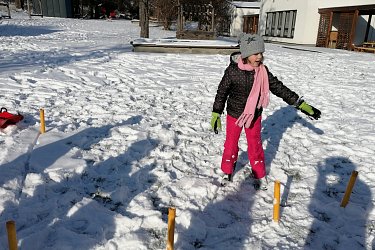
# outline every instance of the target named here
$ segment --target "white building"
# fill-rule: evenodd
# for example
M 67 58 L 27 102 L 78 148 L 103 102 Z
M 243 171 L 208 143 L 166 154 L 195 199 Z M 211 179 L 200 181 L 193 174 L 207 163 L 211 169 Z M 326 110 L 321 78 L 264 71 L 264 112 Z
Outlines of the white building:
M 232 9 L 231 19 L 230 32 L 230 36 L 234 37 L 238 36 L 241 32 L 250 33 L 258 33 L 258 24 L 259 20 L 260 2 L 249 2 L 231 1 Z
M 375 41 L 375 17 L 371 18 L 375 13 L 375 0 L 276 0 L 262 0 L 260 11 L 258 34 L 262 35 L 265 40 L 288 43 L 301 44 L 308 44 L 320 46 L 347 49 L 352 49 L 353 45 L 357 45 L 367 41 Z

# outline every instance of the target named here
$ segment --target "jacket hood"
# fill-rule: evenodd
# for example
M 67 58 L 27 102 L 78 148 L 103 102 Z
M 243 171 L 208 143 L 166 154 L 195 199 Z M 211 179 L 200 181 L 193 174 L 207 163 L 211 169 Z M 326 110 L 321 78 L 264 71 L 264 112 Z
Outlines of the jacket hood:
M 239 52 L 233 52 L 230 56 L 230 63 L 233 64 L 231 63 L 237 64 L 239 59 L 241 55 L 241 53 Z

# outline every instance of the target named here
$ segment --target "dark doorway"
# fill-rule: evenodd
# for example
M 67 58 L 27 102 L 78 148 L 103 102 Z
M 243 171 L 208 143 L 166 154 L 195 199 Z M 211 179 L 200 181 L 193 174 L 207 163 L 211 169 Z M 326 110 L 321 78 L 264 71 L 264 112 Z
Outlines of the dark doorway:
M 258 31 L 259 15 L 251 15 L 249 16 L 244 16 L 243 31 L 244 33 L 257 34 Z

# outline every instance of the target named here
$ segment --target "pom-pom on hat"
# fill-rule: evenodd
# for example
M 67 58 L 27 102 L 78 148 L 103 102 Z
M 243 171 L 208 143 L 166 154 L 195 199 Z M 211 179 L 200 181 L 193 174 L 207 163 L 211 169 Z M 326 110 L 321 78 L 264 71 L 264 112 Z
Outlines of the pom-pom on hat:
M 265 51 L 265 47 L 263 38 L 260 36 L 256 34 L 249 34 L 243 33 L 239 35 L 239 41 L 241 56 L 242 58 L 246 58 L 250 56 L 255 54 L 262 53 Z

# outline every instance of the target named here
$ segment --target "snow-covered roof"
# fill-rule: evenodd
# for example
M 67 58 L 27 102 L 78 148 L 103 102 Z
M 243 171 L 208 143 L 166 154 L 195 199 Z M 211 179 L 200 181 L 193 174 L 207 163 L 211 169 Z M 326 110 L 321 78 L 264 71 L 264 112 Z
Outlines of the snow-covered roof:
M 235 1 L 230 2 L 237 8 L 260 8 L 260 4 L 262 3 L 258 2 L 247 2 Z

